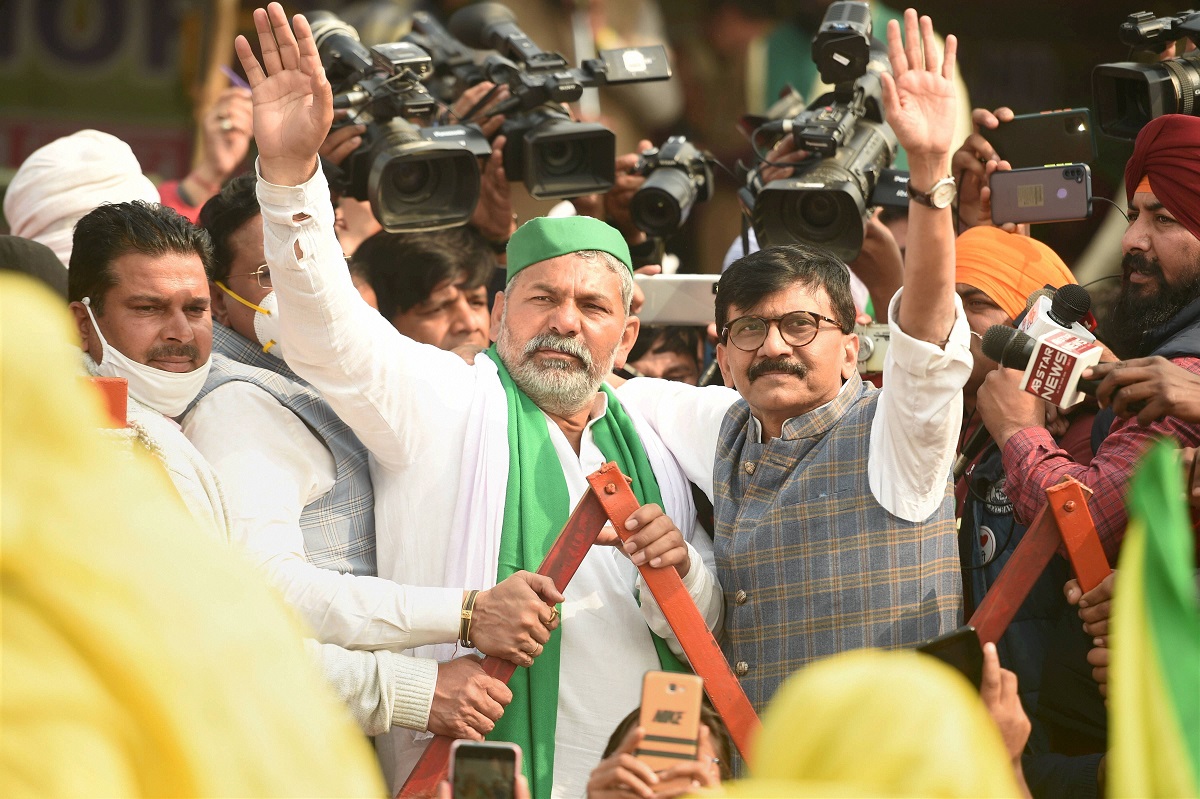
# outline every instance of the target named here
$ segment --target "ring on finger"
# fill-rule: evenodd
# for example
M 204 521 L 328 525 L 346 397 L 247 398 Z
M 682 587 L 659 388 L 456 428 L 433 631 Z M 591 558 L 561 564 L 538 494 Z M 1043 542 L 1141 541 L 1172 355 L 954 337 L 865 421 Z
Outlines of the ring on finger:
M 554 623 L 554 622 L 559 616 L 559 611 L 556 605 L 552 609 L 551 615 L 548 621 L 546 622 L 547 626 Z

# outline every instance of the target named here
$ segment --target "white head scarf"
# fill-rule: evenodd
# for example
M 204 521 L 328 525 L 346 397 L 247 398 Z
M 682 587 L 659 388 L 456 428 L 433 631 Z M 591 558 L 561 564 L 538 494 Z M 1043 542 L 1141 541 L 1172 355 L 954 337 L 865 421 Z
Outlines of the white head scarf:
M 4 211 L 13 235 L 37 241 L 49 247 L 65 265 L 69 264 L 74 226 L 79 219 L 102 204 L 141 200 L 153 203 L 160 202 L 159 193 L 153 183 L 142 174 L 140 164 L 128 145 L 112 135 L 94 130 L 83 130 L 54 141 L 38 149 L 24 161 L 12 179 L 4 199 Z

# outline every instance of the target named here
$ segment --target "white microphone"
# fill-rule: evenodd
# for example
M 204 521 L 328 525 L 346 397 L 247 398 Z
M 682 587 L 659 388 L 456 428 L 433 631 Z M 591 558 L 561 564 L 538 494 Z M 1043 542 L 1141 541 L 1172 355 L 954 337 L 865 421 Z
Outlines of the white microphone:
M 1094 394 L 1099 384 L 1097 380 L 1085 380 L 1080 377 L 1084 370 L 1099 363 L 1104 348 L 1093 340 L 1088 340 L 1056 325 L 1048 332 L 1035 339 L 1022 331 L 1002 325 L 990 327 L 984 337 L 981 346 L 986 356 L 1006 367 L 1024 370 L 1020 388 L 1064 409 L 1070 408 L 1082 400 L 1085 394 Z
M 1046 290 L 1040 290 L 1034 295 L 1041 294 L 1032 303 L 1017 328 L 1031 337 L 1035 339 L 1055 330 L 1066 330 L 1087 341 L 1095 341 L 1095 336 L 1079 322 L 1089 313 L 1091 302 L 1090 294 L 1083 287 L 1073 284 L 1067 284 L 1054 291 L 1050 298 L 1041 293 Z

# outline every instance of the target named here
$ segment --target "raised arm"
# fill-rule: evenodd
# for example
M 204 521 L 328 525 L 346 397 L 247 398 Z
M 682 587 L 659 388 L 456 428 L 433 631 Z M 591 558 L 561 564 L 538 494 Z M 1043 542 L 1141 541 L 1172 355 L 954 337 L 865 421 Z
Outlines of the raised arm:
M 950 156 L 956 109 L 953 79 L 957 42 L 953 35 L 947 36 L 944 57 L 938 53 L 931 19 L 910 9 L 905 12 L 903 41 L 898 23 L 889 21 L 887 36 L 892 75 L 882 75 L 885 116 L 909 158 L 911 190 L 922 193 L 931 191 L 937 183 L 950 175 Z M 904 276 L 904 295 L 898 313 L 898 324 L 909 336 L 940 345 L 946 341 L 955 317 L 954 292 L 954 233 L 951 207 L 933 208 L 910 200 L 909 211 L 909 233 Z
M 244 69 L 253 94 L 254 108 L 253 122 L 262 178 L 274 184 L 284 186 L 300 186 L 316 173 L 318 165 L 317 153 L 329 132 L 333 118 L 332 90 L 324 72 L 309 24 L 302 15 L 296 15 L 290 24 L 280 3 L 270 3 L 266 9 L 255 9 L 253 16 L 263 58 L 261 66 L 255 56 L 247 39 L 239 34 L 235 41 L 235 49 Z

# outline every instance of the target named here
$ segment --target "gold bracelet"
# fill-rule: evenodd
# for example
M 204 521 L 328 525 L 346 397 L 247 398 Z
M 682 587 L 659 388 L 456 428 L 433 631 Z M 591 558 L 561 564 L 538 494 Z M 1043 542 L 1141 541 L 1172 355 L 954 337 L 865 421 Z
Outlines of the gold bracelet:
M 470 590 L 463 602 L 460 617 L 459 639 L 461 644 L 468 648 L 474 648 L 474 644 L 470 641 L 470 631 L 472 620 L 473 610 L 479 591 L 477 590 Z

